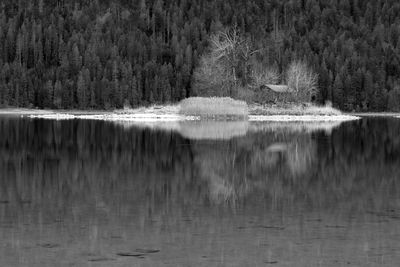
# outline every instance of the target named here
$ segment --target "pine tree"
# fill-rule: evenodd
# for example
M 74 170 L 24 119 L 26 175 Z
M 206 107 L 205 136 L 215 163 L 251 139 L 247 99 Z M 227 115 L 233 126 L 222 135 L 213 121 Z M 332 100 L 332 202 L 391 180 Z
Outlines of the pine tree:
M 87 85 L 85 80 L 84 73 L 85 72 L 81 71 L 79 73 L 77 84 L 77 97 L 79 108 L 84 109 L 87 107 L 87 103 L 86 99 L 87 97 Z
M 335 106 L 340 108 L 341 109 L 345 108 L 344 107 L 344 95 L 343 90 L 344 92 L 344 86 L 342 81 L 340 75 L 337 75 L 335 78 L 333 86 L 334 90 L 335 89 L 333 93 L 333 97 Z
M 71 58 L 73 70 L 74 74 L 76 72 L 77 74 L 80 70 L 82 65 L 82 58 L 79 51 L 77 44 L 76 43 L 73 45 L 72 52 L 72 58 Z
M 54 86 L 54 91 L 53 96 L 54 94 L 53 101 L 53 106 L 58 109 L 62 107 L 62 86 L 60 81 L 58 80 L 57 80 Z

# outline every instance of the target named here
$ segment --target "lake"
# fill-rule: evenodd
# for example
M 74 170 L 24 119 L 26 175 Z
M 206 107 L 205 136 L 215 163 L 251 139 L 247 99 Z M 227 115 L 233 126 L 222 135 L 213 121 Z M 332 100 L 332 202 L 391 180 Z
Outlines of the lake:
M 398 266 L 400 259 L 400 119 L 388 118 L 370 118 L 333 125 L 328 124 L 219 122 L 202 122 L 143 124 L 80 120 L 57 121 L 2 116 L 0 122 L 0 266 L 296 266 Z

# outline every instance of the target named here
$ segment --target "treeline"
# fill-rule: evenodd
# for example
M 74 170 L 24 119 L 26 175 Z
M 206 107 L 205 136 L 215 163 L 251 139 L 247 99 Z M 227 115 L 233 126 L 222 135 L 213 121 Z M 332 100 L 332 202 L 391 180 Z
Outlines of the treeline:
M 192 94 L 192 73 L 209 46 L 209 36 L 225 28 L 235 26 L 256 45 L 258 60 L 281 71 L 285 70 L 292 60 L 306 60 L 319 75 L 319 102 L 332 101 L 336 107 L 346 110 L 400 110 L 400 3 L 395 0 L 289 0 L 285 1 L 275 0 L 217 0 L 213 1 L 195 0 L 118 0 L 110 1 L 92 0 L 70 1 L 31 0 L 21 1 L 2 0 L 0 9 L 0 105 L 48 108 L 117 108 L 180 100 Z

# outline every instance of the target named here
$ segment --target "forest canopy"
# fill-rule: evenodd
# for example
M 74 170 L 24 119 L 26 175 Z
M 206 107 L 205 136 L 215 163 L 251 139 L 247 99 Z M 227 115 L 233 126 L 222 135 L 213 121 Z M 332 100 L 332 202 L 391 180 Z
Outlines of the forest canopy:
M 317 72 L 319 93 L 315 100 L 321 103 L 329 101 L 336 107 L 346 110 L 387 110 L 400 111 L 400 15 L 400 3 L 396 0 L 237 0 L 132 0 L 116 0 L 112 1 L 96 0 L 67 1 L 63 0 L 31 0 L 19 1 L 3 0 L 0 4 L 0 106 L 55 108 L 106 109 L 177 101 L 194 94 L 192 87 L 194 71 L 210 48 L 210 36 L 229 27 L 236 26 L 246 39 L 251 40 L 257 53 L 257 61 L 282 74 L 294 60 L 306 61 L 311 68 Z

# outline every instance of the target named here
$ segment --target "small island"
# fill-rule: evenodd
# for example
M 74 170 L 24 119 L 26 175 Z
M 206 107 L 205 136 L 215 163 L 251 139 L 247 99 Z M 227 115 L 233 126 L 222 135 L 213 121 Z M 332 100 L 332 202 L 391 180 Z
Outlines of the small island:
M 345 114 L 329 106 L 318 106 L 310 104 L 280 104 L 273 105 L 247 104 L 245 101 L 237 100 L 227 97 L 192 97 L 183 100 L 176 104 L 170 105 L 156 105 L 134 109 L 128 108 L 111 111 L 47 110 L 27 109 L 4 109 L 0 111 L 0 114 L 7 115 L 17 115 L 35 118 L 63 120 L 72 119 L 88 119 L 97 120 L 120 121 L 153 122 L 215 120 L 226 120 L 230 121 L 234 120 L 243 121 L 297 122 L 346 121 L 360 119 L 353 115 Z
M 328 101 L 323 105 L 316 99 L 319 94 L 318 81 L 318 75 L 308 63 L 303 60 L 294 60 L 288 64 L 286 70 L 280 70 L 275 66 L 266 65 L 258 56 L 260 49 L 256 49 L 250 39 L 242 35 L 235 27 L 216 33 L 209 38 L 210 47 L 208 52 L 203 54 L 198 65 L 194 70 L 192 80 L 192 93 L 178 103 L 169 104 L 161 103 L 146 107 L 132 108 L 130 102 L 126 100 L 123 108 L 112 111 L 28 110 L 2 110 L 0 114 L 16 114 L 27 115 L 33 118 L 64 119 L 87 119 L 125 121 L 172 121 L 195 120 L 237 120 L 260 121 L 343 121 L 359 119 L 358 117 L 344 114 L 339 110 L 332 107 L 332 103 Z

